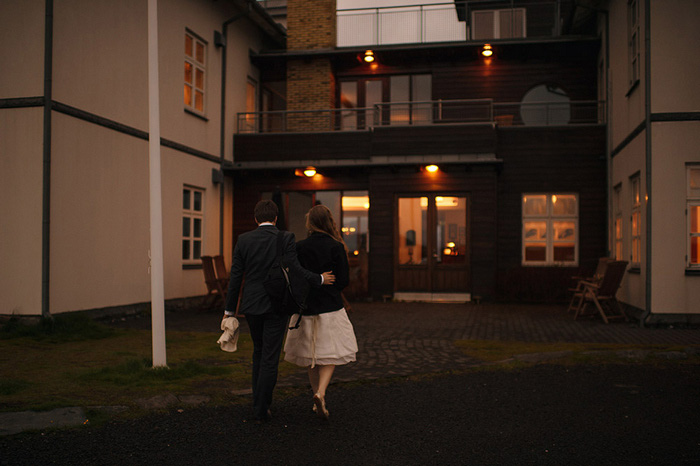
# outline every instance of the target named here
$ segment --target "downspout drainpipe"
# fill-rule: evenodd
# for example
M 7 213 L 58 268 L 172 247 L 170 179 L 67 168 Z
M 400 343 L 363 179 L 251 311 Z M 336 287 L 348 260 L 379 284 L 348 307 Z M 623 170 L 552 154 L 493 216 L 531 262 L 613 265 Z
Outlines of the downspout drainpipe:
M 232 23 L 249 15 L 253 6 L 248 2 L 246 10 L 235 15 L 223 23 L 222 28 L 222 33 L 221 88 L 221 109 L 220 118 L 221 122 L 220 131 L 220 170 L 223 178 L 223 172 L 225 160 L 225 143 L 226 135 L 225 131 L 226 125 L 226 77 L 227 55 L 227 26 Z M 225 186 L 222 179 L 220 187 L 220 206 L 219 213 L 220 217 L 219 232 L 219 252 L 222 256 L 224 252 L 224 214 Z
M 646 202 L 646 218 L 645 227 L 646 239 L 645 288 L 645 310 L 640 319 L 640 327 L 644 327 L 645 322 L 652 313 L 652 292 L 651 288 L 652 280 L 652 180 L 652 149 L 651 145 L 652 141 L 651 108 L 651 39 L 650 35 L 651 21 L 650 0 L 645 0 L 645 7 L 644 11 L 645 17 L 644 25 L 645 29 L 645 33 L 644 37 L 645 43 L 645 68 L 644 72 L 645 86 L 645 172 Z
M 51 139 L 52 89 L 52 56 L 53 34 L 53 0 L 46 0 L 45 5 L 44 77 L 43 122 L 43 167 L 42 208 L 42 276 L 41 299 L 41 309 L 42 317 L 48 319 L 52 318 L 50 311 L 50 210 L 51 188 Z

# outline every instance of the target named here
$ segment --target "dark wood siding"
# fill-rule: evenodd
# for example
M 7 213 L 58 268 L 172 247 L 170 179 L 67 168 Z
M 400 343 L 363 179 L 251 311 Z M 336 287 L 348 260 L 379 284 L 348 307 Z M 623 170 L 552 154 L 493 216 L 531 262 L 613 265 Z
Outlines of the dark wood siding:
M 366 131 L 343 132 L 339 131 L 330 133 L 288 133 L 258 134 L 238 134 L 234 136 L 234 157 L 236 162 L 281 161 L 287 161 L 317 159 L 346 159 L 367 157 L 369 153 L 370 133 Z
M 373 297 L 377 297 L 394 292 L 394 218 L 395 200 L 397 196 L 414 193 L 430 192 L 445 193 L 469 193 L 471 207 L 469 222 L 471 245 L 471 293 L 483 296 L 493 296 L 495 291 L 496 266 L 495 268 L 497 211 L 496 200 L 496 166 L 455 167 L 455 171 L 441 171 L 435 176 L 427 176 L 413 168 L 402 170 L 375 170 L 370 177 L 370 205 L 369 225 L 371 237 L 370 268 L 370 291 Z
M 606 187 L 605 128 L 601 126 L 586 127 L 532 128 L 507 128 L 498 130 L 498 155 L 504 162 L 499 181 L 498 205 L 499 209 L 498 222 L 498 295 L 504 299 L 535 300 L 560 300 L 565 296 L 571 275 L 594 269 L 598 258 L 606 255 Z M 579 267 L 525 267 L 521 266 L 522 228 L 521 195 L 528 192 L 535 193 L 573 192 L 579 194 Z
M 495 132 L 493 124 L 463 125 L 436 125 L 427 126 L 403 127 L 383 127 L 375 128 L 372 137 L 372 154 L 377 155 L 418 155 L 480 153 L 493 153 L 495 149 Z

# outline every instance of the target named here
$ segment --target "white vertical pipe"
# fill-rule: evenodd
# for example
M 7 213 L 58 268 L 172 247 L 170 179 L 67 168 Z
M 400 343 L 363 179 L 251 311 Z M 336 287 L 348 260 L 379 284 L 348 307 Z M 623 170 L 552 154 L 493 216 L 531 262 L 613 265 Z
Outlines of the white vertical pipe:
M 160 142 L 159 98 L 157 0 L 148 0 L 148 53 L 149 105 L 149 176 L 150 198 L 150 254 L 152 335 L 153 367 L 167 367 L 166 355 L 164 305 L 162 226 L 162 212 Z

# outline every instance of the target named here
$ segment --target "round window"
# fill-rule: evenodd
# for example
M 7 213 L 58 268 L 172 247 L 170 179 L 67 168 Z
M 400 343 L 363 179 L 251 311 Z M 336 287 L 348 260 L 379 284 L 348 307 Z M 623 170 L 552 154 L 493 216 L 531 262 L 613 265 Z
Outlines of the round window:
M 520 114 L 524 124 L 540 126 L 547 125 L 565 125 L 569 123 L 570 119 L 570 98 L 562 89 L 555 85 L 539 85 L 529 90 L 522 99 L 520 110 Z

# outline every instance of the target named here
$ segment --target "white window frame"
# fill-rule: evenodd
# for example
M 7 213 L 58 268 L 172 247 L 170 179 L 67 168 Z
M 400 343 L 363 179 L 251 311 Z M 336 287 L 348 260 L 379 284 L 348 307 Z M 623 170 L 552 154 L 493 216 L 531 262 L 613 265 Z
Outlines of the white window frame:
M 641 183 L 641 178 L 638 174 L 630 177 L 632 195 L 630 223 L 630 236 L 631 240 L 630 259 L 630 264 L 634 267 L 639 267 L 641 264 L 642 234 Z
M 691 244 L 692 238 L 696 238 L 700 237 L 700 231 L 694 233 L 691 229 L 691 209 L 695 207 L 700 207 L 700 187 L 693 188 L 691 185 L 691 172 L 696 171 L 700 171 L 700 164 L 691 164 L 686 167 L 687 175 L 687 203 L 686 208 L 687 238 L 686 242 L 687 246 L 686 261 L 686 267 L 690 269 L 700 269 L 700 263 L 691 263 Z
M 192 54 L 188 55 L 186 45 L 184 52 L 184 64 L 185 68 L 183 80 L 184 82 L 184 90 L 190 88 L 190 94 L 191 100 L 188 104 L 183 91 L 183 102 L 186 110 L 199 115 L 204 115 L 207 109 L 206 102 L 206 89 L 207 73 L 206 69 L 207 53 L 207 42 L 189 30 L 185 30 L 185 44 L 188 38 L 192 40 Z M 197 45 L 201 45 L 203 49 L 203 61 L 197 60 Z M 202 108 L 198 110 L 196 95 L 199 91 L 202 96 Z M 202 81 L 201 86 L 197 86 L 197 72 L 202 72 Z M 187 71 L 188 64 L 191 68 L 190 82 L 187 78 Z
M 512 12 L 514 17 L 516 11 L 522 11 L 522 28 L 523 34 L 519 38 L 527 38 L 527 16 L 525 8 L 507 8 L 505 9 L 481 10 L 472 10 L 470 35 L 473 40 L 480 40 L 497 39 L 501 38 L 500 23 L 500 18 L 501 12 Z M 482 17 L 483 19 L 485 13 L 490 13 L 492 20 L 492 32 L 491 37 L 486 37 L 474 38 L 474 26 L 477 22 L 476 17 Z
M 196 264 L 200 263 L 204 248 L 204 219 L 205 189 L 184 185 L 182 191 L 182 228 L 181 257 L 183 264 Z M 198 210 L 195 201 L 196 194 L 200 194 L 200 204 Z M 200 226 L 199 231 L 199 235 L 195 235 L 195 224 L 199 221 Z M 185 203 L 185 192 L 189 192 L 189 202 Z M 197 241 L 199 244 L 199 254 L 195 253 Z M 187 241 L 187 257 L 185 257 L 185 244 Z M 188 223 L 189 227 L 186 233 L 185 223 Z
M 579 262 L 579 250 L 580 246 L 579 239 L 579 206 L 580 198 L 579 194 L 570 192 L 544 193 L 524 193 L 521 197 L 521 262 L 522 266 L 577 266 Z M 553 224 L 558 221 L 562 221 L 573 222 L 575 227 L 574 242 L 574 261 L 554 261 L 554 229 Z M 530 241 L 526 240 L 526 230 L 525 226 L 526 222 L 544 222 L 546 225 L 546 252 L 544 261 L 526 261 L 526 246 Z M 574 196 L 576 208 L 574 214 L 566 215 L 553 215 L 553 199 L 557 196 Z M 545 196 L 547 204 L 546 211 L 543 215 L 527 215 L 522 207 L 525 205 L 525 199 L 529 196 Z
M 629 77 L 629 85 L 631 89 L 640 79 L 640 59 L 641 55 L 640 48 L 641 41 L 640 36 L 640 2 L 637 0 L 628 0 L 628 55 Z

